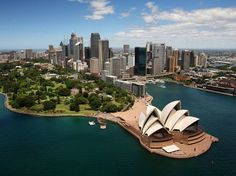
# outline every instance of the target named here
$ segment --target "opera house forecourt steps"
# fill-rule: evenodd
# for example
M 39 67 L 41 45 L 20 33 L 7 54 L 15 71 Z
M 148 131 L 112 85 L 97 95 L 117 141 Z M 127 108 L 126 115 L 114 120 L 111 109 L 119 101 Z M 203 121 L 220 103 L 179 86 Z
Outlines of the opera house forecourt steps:
M 173 158 L 188 158 L 195 157 L 199 155 L 204 153 L 210 149 L 212 143 L 219 141 L 217 138 L 206 133 L 199 125 L 199 118 L 191 116 L 188 110 L 181 109 L 181 103 L 179 100 L 171 102 L 164 107 L 162 111 L 156 107 L 151 105 L 151 101 L 147 102 L 147 98 L 145 97 L 136 101 L 133 107 L 129 110 L 125 112 L 120 112 L 112 114 L 114 116 L 119 117 L 120 121 L 119 124 L 133 135 L 138 138 L 142 146 L 144 147 L 152 153 L 154 153 Z

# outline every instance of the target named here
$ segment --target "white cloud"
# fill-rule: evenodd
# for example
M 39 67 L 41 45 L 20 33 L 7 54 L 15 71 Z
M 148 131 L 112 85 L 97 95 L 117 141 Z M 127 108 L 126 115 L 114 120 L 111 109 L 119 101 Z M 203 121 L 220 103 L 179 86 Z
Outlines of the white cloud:
M 224 48 L 232 48 L 236 46 L 236 8 L 219 8 L 201 9 L 189 11 L 178 9 L 174 9 L 167 11 L 158 11 L 158 8 L 153 3 L 145 4 L 150 10 L 152 14 L 156 14 L 155 18 L 152 16 L 147 15 L 142 19 L 150 25 L 139 26 L 133 27 L 135 28 L 130 28 L 125 31 L 120 32 L 115 35 L 117 40 L 123 40 L 134 41 L 133 44 L 140 44 L 145 45 L 145 41 L 161 42 L 165 42 L 173 45 L 176 47 L 187 47 L 200 48 L 202 47 L 215 48 L 219 47 Z M 153 19 L 155 22 L 158 18 L 158 24 L 153 23 Z
M 92 14 L 84 16 L 85 19 L 90 20 L 99 20 L 103 19 L 105 15 L 112 14 L 114 13 L 114 10 L 112 5 L 110 5 L 110 1 L 108 0 L 69 0 L 67 1 L 73 2 L 88 3 L 89 5 L 89 10 L 90 10 Z
M 143 12 L 141 13 L 143 20 L 147 23 L 156 23 L 158 18 L 158 7 L 159 6 L 155 5 L 156 4 L 152 2 L 148 2 L 144 5 L 149 9 L 150 13 Z
M 129 9 L 128 10 L 123 12 L 120 14 L 120 18 L 125 18 L 129 16 L 130 16 L 131 13 L 135 10 L 137 9 L 134 7 L 133 7 Z

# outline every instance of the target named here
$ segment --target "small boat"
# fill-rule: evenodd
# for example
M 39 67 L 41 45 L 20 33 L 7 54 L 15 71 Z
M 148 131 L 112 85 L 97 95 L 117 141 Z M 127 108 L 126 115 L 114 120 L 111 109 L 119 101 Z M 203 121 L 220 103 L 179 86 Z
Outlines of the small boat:
M 106 124 L 100 124 L 100 129 L 106 129 Z
M 166 88 L 166 86 L 164 85 L 160 85 L 161 88 Z
M 95 122 L 94 121 L 90 121 L 88 122 L 90 126 L 94 126 L 95 124 Z

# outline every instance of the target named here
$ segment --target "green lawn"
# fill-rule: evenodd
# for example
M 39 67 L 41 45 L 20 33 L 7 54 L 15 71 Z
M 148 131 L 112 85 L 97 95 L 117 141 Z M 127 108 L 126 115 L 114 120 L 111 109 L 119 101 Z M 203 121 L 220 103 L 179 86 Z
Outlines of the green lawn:
M 69 105 L 66 105 L 62 103 L 63 104 L 57 104 L 55 111 L 58 112 L 62 111 L 61 112 L 61 113 L 68 114 L 75 114 L 77 113 L 83 115 L 89 115 L 94 113 L 97 111 L 91 110 L 90 111 L 90 106 L 88 104 L 84 105 L 80 105 L 80 110 L 79 112 L 71 111 L 69 109 Z

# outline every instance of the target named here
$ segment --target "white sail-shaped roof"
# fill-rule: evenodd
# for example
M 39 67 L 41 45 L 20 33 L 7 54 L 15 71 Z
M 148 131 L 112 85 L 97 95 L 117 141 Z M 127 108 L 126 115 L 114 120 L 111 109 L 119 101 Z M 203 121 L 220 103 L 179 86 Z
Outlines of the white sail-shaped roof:
M 153 113 L 155 113 L 157 117 L 160 117 L 161 115 L 161 111 L 157 108 L 151 105 L 150 104 L 147 108 L 146 112 L 146 116 L 149 116 Z
M 138 124 L 139 122 L 139 127 L 142 128 L 144 124 L 146 117 L 144 113 L 142 111 L 139 117 Z
M 158 122 L 154 122 L 146 132 L 145 134 L 147 134 L 149 136 L 156 132 L 157 131 L 163 128 L 163 126 Z
M 171 111 L 177 106 L 178 106 L 178 109 L 177 110 L 181 109 L 181 105 L 179 100 L 175 101 L 174 101 L 166 105 L 163 109 L 161 113 L 161 118 L 160 120 L 162 124 L 166 124 L 165 123 Z
M 186 116 L 190 115 L 188 114 L 190 113 L 186 110 L 180 110 L 176 111 L 173 115 L 170 115 L 165 124 L 165 127 L 168 128 L 169 131 L 172 131 L 173 128 L 177 122 Z
M 143 134 L 149 129 L 152 124 L 158 120 L 158 118 L 153 116 L 151 116 L 146 123 L 143 128 L 142 131 Z
M 199 120 L 199 118 L 194 117 L 190 116 L 186 116 L 186 117 L 176 123 L 177 124 L 173 127 L 173 131 L 174 129 L 177 130 L 178 130 L 182 132 L 183 131 L 188 127 Z

